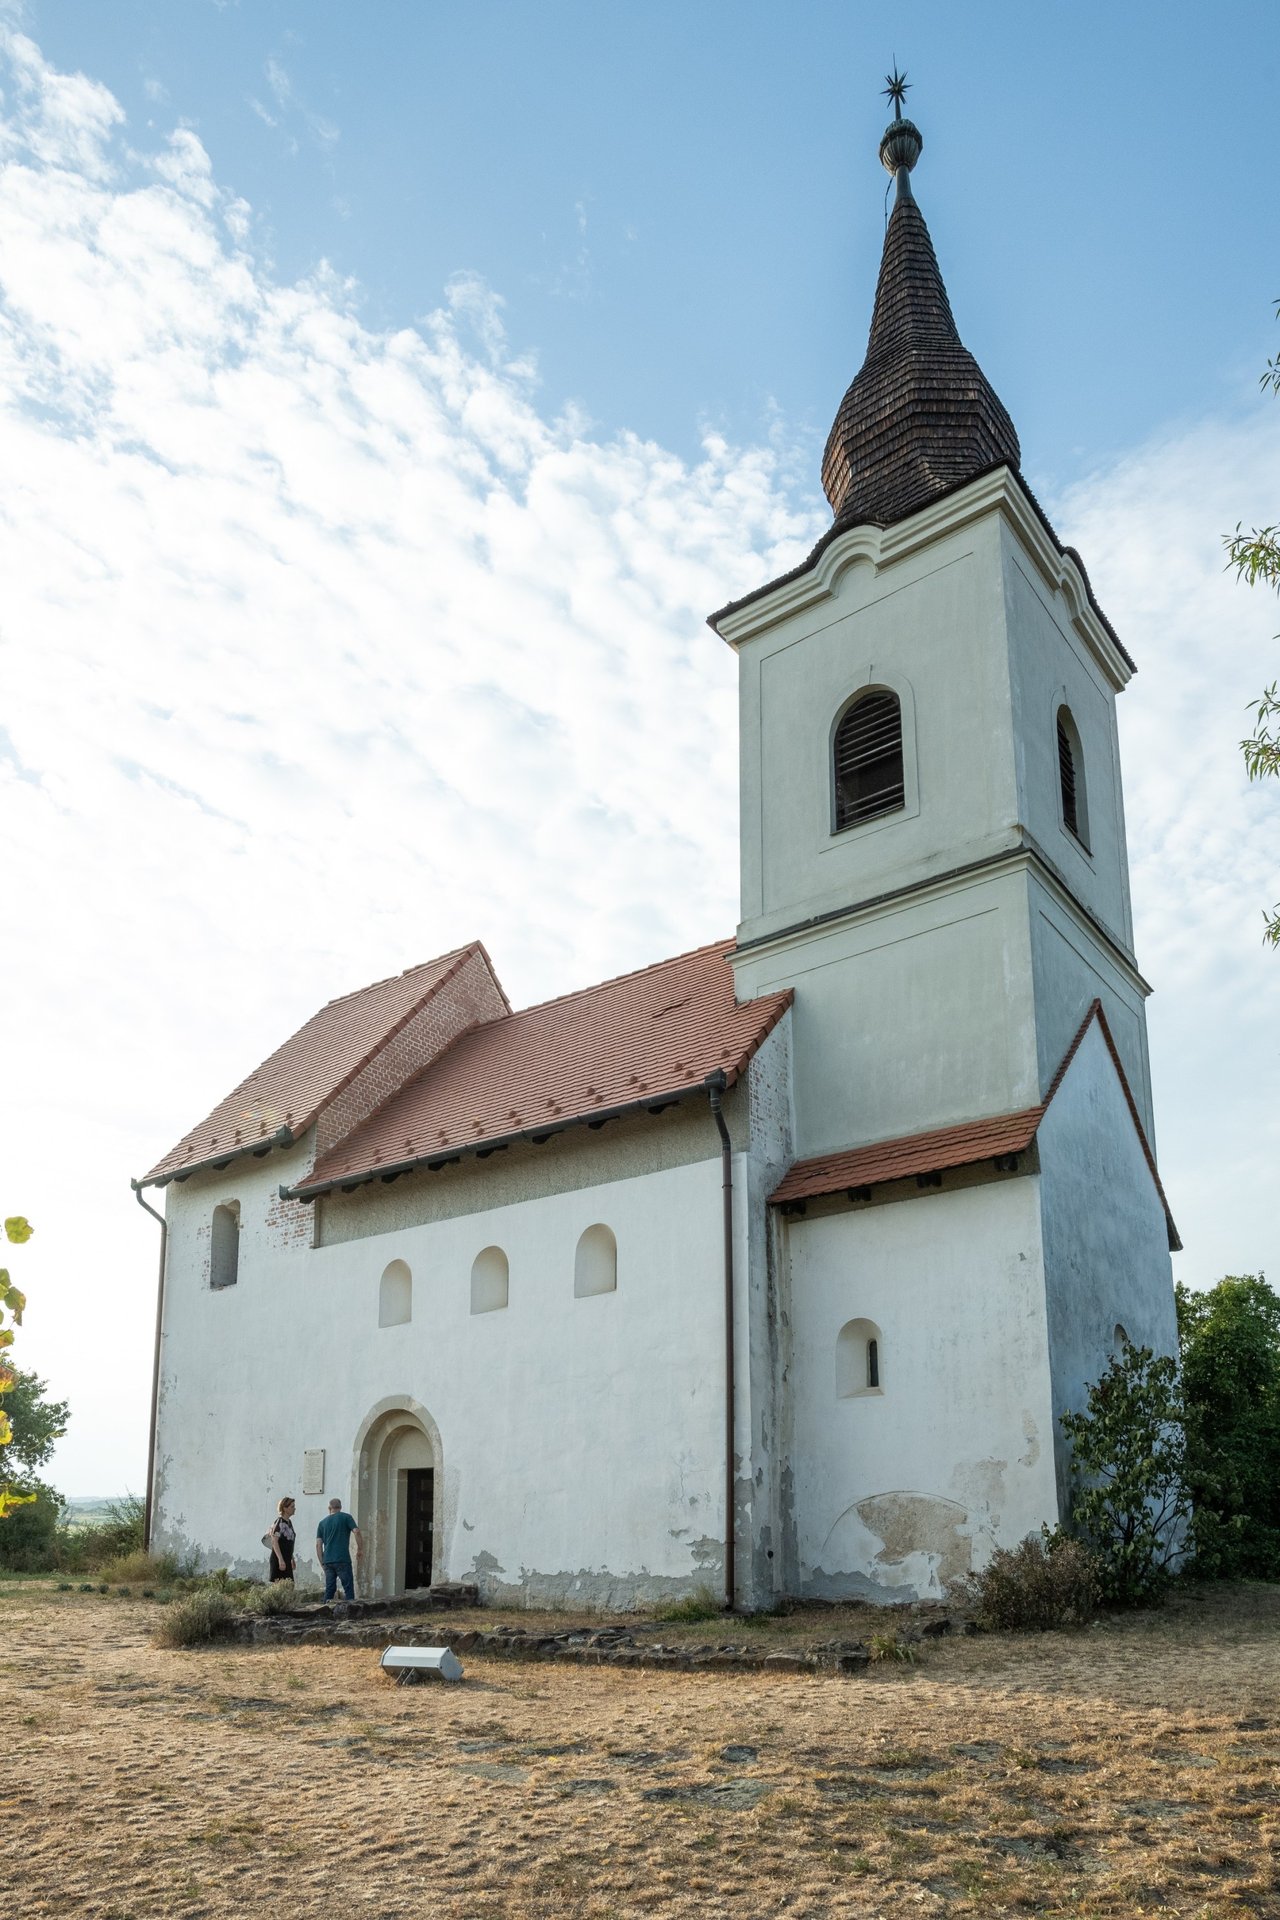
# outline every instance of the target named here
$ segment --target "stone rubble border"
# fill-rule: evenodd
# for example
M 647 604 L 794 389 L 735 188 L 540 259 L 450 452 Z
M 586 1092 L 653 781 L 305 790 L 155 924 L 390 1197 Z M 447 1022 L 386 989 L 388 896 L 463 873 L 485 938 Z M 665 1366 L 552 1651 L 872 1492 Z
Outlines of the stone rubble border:
M 739 1671 L 785 1673 L 863 1673 L 872 1665 L 872 1652 L 863 1642 L 831 1640 L 803 1650 L 768 1650 L 735 1641 L 672 1646 L 656 1641 L 640 1641 L 629 1627 L 573 1628 L 554 1633 L 502 1625 L 492 1630 L 470 1629 L 443 1636 L 453 1653 L 519 1660 L 662 1671 Z M 232 1624 L 232 1637 L 243 1644 L 385 1647 L 391 1640 L 409 1646 L 441 1644 L 441 1628 L 412 1617 L 479 1604 L 475 1588 L 434 1589 L 419 1600 L 355 1602 L 343 1609 L 320 1604 L 273 1616 L 243 1615 Z M 900 1636 L 903 1644 L 954 1632 L 973 1632 L 970 1622 L 943 1614 Z

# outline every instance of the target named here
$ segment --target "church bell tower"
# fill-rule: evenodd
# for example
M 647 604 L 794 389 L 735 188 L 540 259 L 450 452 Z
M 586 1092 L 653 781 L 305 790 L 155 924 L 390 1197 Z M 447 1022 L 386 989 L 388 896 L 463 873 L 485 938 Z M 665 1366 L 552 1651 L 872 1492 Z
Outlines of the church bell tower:
M 1100 999 L 1148 1135 L 1152 1124 L 1142 979 L 1134 954 L 1115 706 L 1135 667 L 1096 601 L 1080 558 L 1060 541 L 1022 475 L 1019 440 L 1009 414 L 959 335 L 912 178 L 924 140 L 902 109 L 903 81 L 888 88 L 896 110 L 879 150 L 895 184 L 865 359 L 836 412 L 821 469 L 834 520 L 802 566 L 712 615 L 711 625 L 737 652 L 740 666 L 742 915 L 734 961 L 739 999 L 793 986 L 797 1151 L 806 1156 L 1029 1107 L 1039 1101 L 1091 1002 Z
M 1096 601 L 1080 558 L 1061 542 L 1024 479 L 1014 422 L 959 334 L 912 179 L 924 142 L 901 108 L 905 84 L 895 73 L 880 158 L 896 182 L 864 361 L 837 410 L 821 468 L 833 521 L 803 564 L 711 617 L 740 660 L 741 910 L 733 964 L 739 1001 L 788 987 L 794 1162 L 773 1189 L 759 1257 L 772 1375 L 777 1590 L 818 1597 L 939 1595 L 992 1553 L 1068 1515 L 1071 1461 L 1061 1426 L 1124 1337 L 1166 1353 L 1176 1346 L 1169 1251 L 1177 1243 L 1153 1156 L 1143 981 L 1133 947 L 1115 704 L 1135 666 Z

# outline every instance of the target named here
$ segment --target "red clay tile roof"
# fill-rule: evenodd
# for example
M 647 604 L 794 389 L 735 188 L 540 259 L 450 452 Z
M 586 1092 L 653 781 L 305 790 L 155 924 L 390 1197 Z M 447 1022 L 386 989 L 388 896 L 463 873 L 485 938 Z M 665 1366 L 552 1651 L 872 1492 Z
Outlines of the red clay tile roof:
M 475 943 L 328 1003 L 231 1093 L 138 1183 L 160 1182 L 241 1153 L 271 1146 L 284 1130 L 288 1139 L 297 1139 L 372 1057 L 451 977 L 478 948 Z
M 921 1174 L 967 1165 L 1005 1154 L 1022 1152 L 1030 1145 L 1091 1024 L 1096 1020 L 1109 1052 L 1166 1216 L 1171 1250 L 1180 1250 L 1181 1244 L 1129 1083 L 1100 1001 L 1095 998 L 1055 1073 L 1043 1103 L 1028 1109 L 860 1147 L 795 1163 L 770 1197 L 770 1203 L 781 1205 Z
M 473 1028 L 319 1163 L 293 1192 L 307 1198 L 328 1187 L 346 1185 L 520 1135 L 554 1130 L 613 1111 L 667 1101 L 700 1086 L 718 1069 L 732 1085 L 792 1001 L 788 990 L 738 1006 L 728 957 L 734 942 L 725 941 Z
M 796 1163 L 770 1197 L 775 1204 L 873 1185 L 918 1174 L 967 1165 L 999 1155 L 1021 1152 L 1029 1146 L 1044 1114 L 1042 1105 L 1024 1111 L 891 1140 Z

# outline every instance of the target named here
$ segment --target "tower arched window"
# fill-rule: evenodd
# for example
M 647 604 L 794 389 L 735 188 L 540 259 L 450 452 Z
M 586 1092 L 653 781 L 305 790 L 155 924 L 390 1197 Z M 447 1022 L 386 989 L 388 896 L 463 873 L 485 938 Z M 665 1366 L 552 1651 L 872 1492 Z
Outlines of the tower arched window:
M 886 688 L 870 688 L 858 693 L 840 716 L 833 739 L 834 828 L 836 832 L 905 807 L 904 765 L 901 710 L 898 695 Z
M 216 1205 L 212 1213 L 211 1233 L 210 1286 L 215 1289 L 222 1289 L 236 1284 L 238 1279 L 238 1259 L 240 1228 L 240 1207 L 237 1201 Z
M 1087 800 L 1084 759 L 1079 732 L 1069 708 L 1064 705 L 1058 708 L 1056 727 L 1061 814 L 1063 825 L 1087 851 L 1089 844 Z

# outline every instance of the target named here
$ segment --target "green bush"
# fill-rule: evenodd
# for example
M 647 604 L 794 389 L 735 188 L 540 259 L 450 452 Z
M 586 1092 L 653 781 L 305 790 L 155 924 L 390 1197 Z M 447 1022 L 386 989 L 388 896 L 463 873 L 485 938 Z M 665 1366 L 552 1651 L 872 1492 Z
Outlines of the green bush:
M 695 1588 L 692 1593 L 677 1601 L 655 1610 L 654 1618 L 659 1621 L 668 1622 L 690 1623 L 706 1621 L 720 1616 L 724 1610 L 723 1603 L 709 1586 L 702 1584 Z
M 99 1570 L 104 1579 L 115 1584 L 132 1584 L 156 1582 L 168 1585 L 180 1577 L 181 1570 L 177 1557 L 171 1553 L 154 1555 L 137 1548 L 106 1561 Z
M 982 1627 L 1015 1631 L 1043 1631 L 1083 1623 L 1096 1614 L 1101 1596 L 1100 1570 L 1093 1554 L 1080 1542 L 1043 1527 L 1040 1534 L 1027 1535 L 1015 1548 L 997 1550 L 986 1567 L 969 1580 L 967 1597 Z
M 143 1550 L 144 1502 L 137 1496 L 127 1495 L 107 1504 L 105 1520 L 78 1525 L 67 1521 L 65 1510 L 56 1528 L 45 1565 L 46 1569 L 81 1574 L 94 1571 Z
M 232 1598 L 218 1588 L 205 1586 L 165 1608 L 152 1635 L 155 1644 L 170 1648 L 186 1648 L 207 1644 L 228 1635 L 236 1609 Z
M 1173 1358 L 1126 1341 L 1101 1378 L 1088 1389 L 1086 1410 L 1062 1415 L 1061 1424 L 1073 1447 L 1072 1532 L 1093 1551 L 1103 1602 L 1120 1607 L 1157 1603 L 1185 1551 L 1191 1506 L 1186 1484 L 1186 1446 L 1178 1368 Z
M 1196 1294 L 1180 1284 L 1177 1295 L 1187 1453 L 1187 1480 L 1193 1503 L 1191 1537 L 1196 1573 L 1206 1577 L 1250 1577 L 1274 1579 L 1280 1576 L 1280 1298 L 1260 1275 L 1227 1276 L 1210 1289 Z
M 35 1493 L 35 1501 L 13 1507 L 0 1524 L 0 1568 L 17 1573 L 33 1573 L 57 1571 L 60 1567 L 57 1548 L 59 1532 L 60 1495 L 40 1481 L 15 1482 L 14 1490 L 24 1494 Z
M 292 1580 L 282 1580 L 255 1588 L 246 1597 L 244 1603 L 246 1611 L 261 1616 L 272 1616 L 288 1612 L 300 1603 Z

